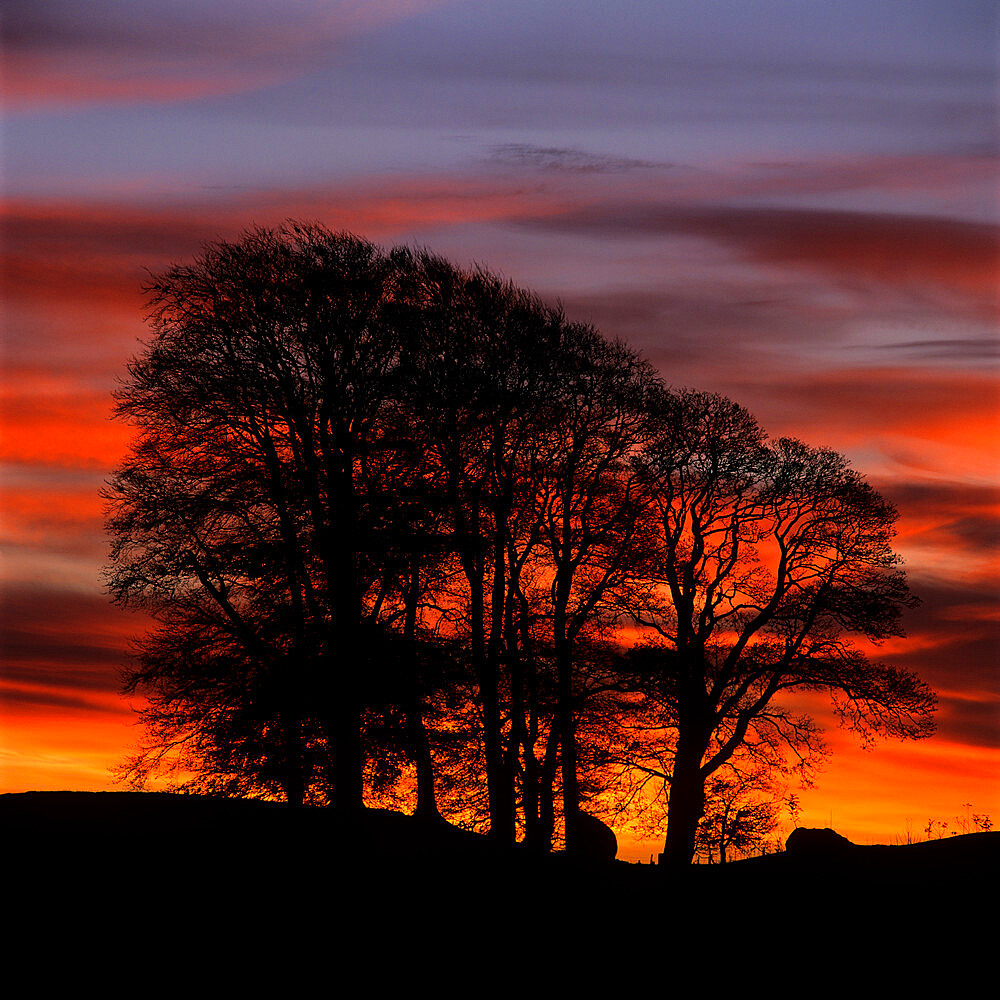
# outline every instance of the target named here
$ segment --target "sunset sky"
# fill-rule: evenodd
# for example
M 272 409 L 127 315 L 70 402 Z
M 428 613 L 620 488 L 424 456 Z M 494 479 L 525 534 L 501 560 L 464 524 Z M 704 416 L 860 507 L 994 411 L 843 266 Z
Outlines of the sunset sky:
M 0 22 L 3 50 L 3 667 L 0 676 L 0 791 L 112 788 L 109 770 L 137 739 L 129 706 L 117 693 L 117 670 L 143 620 L 110 607 L 100 581 L 107 554 L 99 490 L 127 447 L 128 429 L 109 421 L 110 393 L 145 333 L 142 287 L 145 271 L 192 258 L 204 242 L 291 217 L 353 231 L 385 244 L 425 245 L 461 264 L 480 262 L 642 349 L 672 385 L 723 392 L 752 410 L 769 431 L 840 449 L 900 510 L 898 547 L 921 606 L 907 616 L 908 637 L 880 650 L 881 659 L 918 671 L 939 693 L 938 734 L 921 744 L 884 743 L 866 752 L 818 706 L 836 752 L 816 788 L 802 793 L 804 826 L 832 826 L 857 842 L 885 842 L 937 820 L 987 811 L 1000 826 L 1000 720 L 998 524 L 997 7 L 991 0 L 518 0 L 10 0 Z

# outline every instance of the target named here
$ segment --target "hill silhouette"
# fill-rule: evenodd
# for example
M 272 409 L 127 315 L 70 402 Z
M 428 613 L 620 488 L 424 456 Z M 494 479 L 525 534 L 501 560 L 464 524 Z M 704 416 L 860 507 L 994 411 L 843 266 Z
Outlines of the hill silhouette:
M 0 821 L 7 859 L 6 900 L 10 913 L 34 912 L 50 926 L 54 917 L 70 928 L 92 925 L 100 913 L 131 914 L 129 921 L 113 923 L 106 932 L 126 942 L 168 940 L 247 950 L 329 948 L 333 933 L 339 948 L 363 948 L 370 957 L 404 948 L 418 951 L 504 949 L 509 942 L 540 955 L 558 943 L 583 957 L 600 941 L 615 940 L 619 948 L 714 948 L 725 935 L 737 934 L 744 947 L 774 947 L 774 936 L 807 933 L 814 944 L 856 934 L 860 921 L 875 922 L 883 939 L 902 943 L 914 926 L 945 925 L 950 915 L 963 914 L 996 875 L 1000 833 L 976 834 L 905 846 L 812 846 L 721 866 L 700 865 L 672 878 L 654 866 L 493 849 L 482 836 L 443 824 L 428 825 L 401 814 L 372 809 L 350 824 L 330 810 L 291 809 L 279 804 L 154 793 L 32 792 L 0 795 Z
M 0 825 L 7 840 L 8 855 L 43 864 L 50 871 L 72 872 L 99 861 L 109 866 L 104 874 L 112 875 L 115 858 L 126 862 L 134 851 L 168 868 L 192 871 L 216 864 L 249 870 L 284 866 L 329 873 L 343 868 L 361 886 L 379 881 L 387 872 L 393 880 L 424 877 L 465 879 L 473 869 L 478 877 L 539 879 L 545 882 L 584 880 L 624 891 L 641 891 L 665 878 L 655 866 L 621 862 L 602 863 L 557 852 L 541 855 L 519 849 L 495 850 L 484 836 L 443 823 L 426 823 L 398 812 L 370 809 L 350 823 L 333 810 L 306 808 L 291 810 L 282 804 L 165 793 L 107 792 L 31 792 L 0 794 Z M 691 866 L 687 879 L 822 879 L 829 873 L 853 872 L 871 877 L 944 878 L 994 870 L 1000 854 L 1000 832 L 976 833 L 900 846 L 857 846 L 829 831 L 795 831 L 810 835 L 797 844 L 793 834 L 787 851 L 719 866 Z

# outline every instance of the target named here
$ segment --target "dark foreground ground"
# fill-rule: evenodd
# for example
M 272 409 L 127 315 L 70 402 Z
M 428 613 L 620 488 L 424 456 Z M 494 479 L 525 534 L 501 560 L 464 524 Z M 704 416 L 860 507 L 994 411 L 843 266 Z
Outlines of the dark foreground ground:
M 291 811 L 279 805 L 159 794 L 66 792 L 0 795 L 0 830 L 4 839 L 6 911 L 35 922 L 34 944 L 65 933 L 94 934 L 122 956 L 150 947 L 157 953 L 239 953 L 241 969 L 252 955 L 266 969 L 280 968 L 290 948 L 319 962 L 363 960 L 373 974 L 399 974 L 399 956 L 407 953 L 410 972 L 460 952 L 490 964 L 546 955 L 604 968 L 650 969 L 666 959 L 741 962 L 747 954 L 820 955 L 829 947 L 850 954 L 889 955 L 904 948 L 913 963 L 927 947 L 939 953 L 946 935 L 967 943 L 968 954 L 954 956 L 969 965 L 995 932 L 1000 833 L 977 834 L 906 846 L 800 850 L 721 866 L 695 866 L 678 876 L 653 866 L 588 861 L 557 854 L 539 857 L 519 850 L 495 851 L 480 836 L 447 826 L 428 827 L 400 814 L 372 811 L 351 825 L 325 810 Z

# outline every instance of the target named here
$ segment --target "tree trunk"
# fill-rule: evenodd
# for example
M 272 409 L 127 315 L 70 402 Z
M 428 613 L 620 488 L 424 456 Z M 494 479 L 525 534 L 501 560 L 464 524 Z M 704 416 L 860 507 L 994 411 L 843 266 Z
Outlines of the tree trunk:
M 570 593 L 571 577 L 569 567 L 562 565 L 557 572 L 553 621 L 554 641 L 557 665 L 557 712 L 561 749 L 563 796 L 563 810 L 566 829 L 566 849 L 571 852 L 575 846 L 575 828 L 570 820 L 579 810 L 579 794 L 577 772 L 577 750 L 575 736 L 573 713 L 572 682 L 573 678 L 572 643 L 568 634 L 567 611 Z M 564 543 L 564 551 L 569 548 L 567 527 Z
M 683 868 L 690 864 L 694 855 L 697 828 L 704 811 L 704 782 L 700 770 L 706 742 L 699 734 L 692 733 L 682 725 L 680 731 L 670 786 L 668 809 L 667 832 L 664 851 L 660 858 L 660 864 L 672 868 Z
M 535 758 L 533 745 L 526 745 L 524 749 L 524 762 L 523 789 L 522 793 L 525 833 L 525 845 L 531 849 L 547 849 L 547 845 L 542 848 L 544 839 L 540 822 L 539 803 L 539 781 L 537 759 Z
M 280 717 L 284 743 L 284 776 L 283 785 L 288 805 L 294 808 L 302 806 L 305 798 L 305 782 L 299 728 L 299 720 L 293 712 L 283 712 Z
M 438 820 L 442 818 L 437 806 L 434 782 L 433 764 L 427 732 L 422 720 L 422 714 L 419 701 L 406 708 L 406 721 L 410 739 L 414 754 L 417 780 L 417 802 L 415 815 L 420 818 L 430 820 Z
M 554 725 L 549 734 L 539 780 L 539 847 L 545 851 L 550 850 L 555 831 L 555 815 L 554 794 L 556 774 L 559 758 L 560 741 L 556 727 Z
M 336 808 L 343 815 L 356 815 L 364 809 L 364 759 L 361 735 L 362 702 L 359 674 L 363 669 L 360 629 L 362 605 L 358 574 L 358 553 L 355 547 L 361 535 L 353 465 L 355 442 L 344 427 L 335 427 L 331 424 L 332 436 L 323 446 L 327 470 L 331 528 L 325 560 L 330 598 L 331 621 L 325 658 L 325 687 L 327 711 L 332 730 L 327 734 L 333 745 L 334 758 L 333 769 Z
M 359 673 L 362 663 L 358 624 L 360 617 L 355 611 L 356 599 L 349 582 L 337 588 L 334 606 L 335 619 L 330 634 L 331 647 L 326 651 L 326 690 L 329 722 L 328 735 L 334 753 L 333 770 L 336 809 L 343 815 L 356 814 L 364 809 L 364 759 L 361 735 L 362 704 Z
M 416 654 L 417 610 L 421 589 L 420 580 L 421 567 L 419 553 L 413 553 L 410 560 L 410 572 L 405 591 L 405 611 L 403 636 L 411 655 L 405 709 L 406 725 L 415 763 L 417 782 L 417 802 L 415 815 L 421 819 L 440 820 L 441 816 L 437 806 L 434 784 L 433 764 L 426 728 L 423 723 L 418 658 Z
M 560 734 L 564 818 L 566 822 L 566 850 L 571 851 L 576 847 L 573 827 L 570 820 L 579 810 L 579 792 L 577 772 L 577 752 L 572 705 L 572 662 L 569 642 L 564 638 L 557 640 L 558 686 L 558 723 Z
M 362 705 L 359 670 L 363 669 L 358 626 L 359 616 L 351 614 L 354 602 L 350 587 L 345 587 L 336 604 L 336 612 L 341 619 L 341 625 L 332 629 L 333 648 L 327 651 L 326 666 L 328 702 L 334 757 L 333 767 L 336 809 L 343 814 L 356 814 L 364 809 L 364 758 L 361 735 Z
M 520 601 L 520 618 L 521 646 L 524 656 L 524 680 L 526 696 L 527 721 L 523 738 L 524 763 L 522 796 L 525 828 L 525 843 L 530 849 L 548 853 L 551 846 L 551 829 L 548 834 L 542 821 L 541 800 L 542 770 L 535 752 L 539 737 L 537 670 L 533 655 L 530 631 L 530 607 L 522 594 Z
M 489 838 L 495 842 L 506 842 L 512 839 L 513 823 L 505 823 L 505 819 L 513 819 L 505 815 L 510 811 L 505 808 L 508 798 L 505 792 L 505 763 L 503 757 L 501 743 L 497 660 L 493 651 L 484 649 L 482 642 L 473 643 L 473 659 L 478 677 L 484 718 L 486 772 L 490 819 Z M 477 619 L 482 628 L 483 617 L 482 600 L 480 595 L 479 609 L 473 601 L 473 616 L 474 630 Z
M 333 745 L 333 776 L 335 792 L 335 806 L 342 815 L 353 815 L 360 813 L 364 808 L 363 755 L 360 727 L 361 717 L 360 701 L 353 689 L 355 685 L 346 685 L 337 693 L 326 730 Z
M 499 699 L 496 650 L 487 648 L 485 617 L 485 568 L 480 546 L 482 539 L 479 499 L 471 501 L 471 509 L 467 514 L 459 500 L 453 483 L 451 487 L 455 528 L 460 558 L 469 587 L 470 643 L 473 671 L 478 685 L 483 714 L 485 763 L 490 820 L 489 838 L 493 841 L 504 841 L 506 834 L 503 825 L 504 782 L 503 777 L 504 763 L 501 750 Z
M 508 669 L 508 684 L 511 721 L 505 758 L 506 762 L 505 778 L 508 784 L 509 803 L 508 807 L 513 827 L 511 833 L 512 843 L 516 838 L 517 800 L 516 777 L 520 769 L 522 776 L 522 799 L 524 811 L 525 829 L 528 825 L 529 781 L 527 759 L 530 752 L 527 728 L 525 721 L 525 665 L 518 637 L 519 631 L 516 615 L 517 570 L 514 557 L 510 555 L 508 561 L 510 568 L 509 591 L 504 600 L 503 641 Z M 522 748 L 524 752 L 524 766 L 520 768 Z
M 490 821 L 489 838 L 501 846 L 513 846 L 516 841 L 516 826 L 514 780 L 514 770 L 504 751 L 499 699 L 499 681 L 501 657 L 503 649 L 504 612 L 506 596 L 506 532 L 498 527 L 494 532 L 493 555 L 493 578 L 490 597 L 490 611 L 491 619 L 486 651 L 486 672 L 490 687 L 490 698 L 485 712 L 487 723 L 487 762 Z M 499 525 L 504 512 L 503 508 L 495 513 L 495 524 Z M 518 734 L 513 726 L 510 739 L 516 742 Z

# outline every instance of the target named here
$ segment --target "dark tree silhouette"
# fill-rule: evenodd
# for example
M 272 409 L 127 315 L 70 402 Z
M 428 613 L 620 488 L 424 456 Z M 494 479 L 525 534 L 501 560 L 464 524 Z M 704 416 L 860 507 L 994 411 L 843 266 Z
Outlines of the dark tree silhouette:
M 425 637 L 454 615 L 444 567 L 453 556 L 464 579 L 465 626 L 445 638 L 464 645 L 482 718 L 491 834 L 507 843 L 514 839 L 525 727 L 510 722 L 536 709 L 523 673 L 525 636 L 544 614 L 526 604 L 520 574 L 539 571 L 536 544 L 547 507 L 538 501 L 543 481 L 550 488 L 571 386 L 601 390 L 650 370 L 625 348 L 608 346 L 594 330 L 566 323 L 560 311 L 481 269 L 467 272 L 427 253 L 386 252 L 350 235 L 293 225 L 276 232 L 257 229 L 236 242 L 212 245 L 193 265 L 172 268 L 150 285 L 154 337 L 118 395 L 118 415 L 138 426 L 138 441 L 107 490 L 113 548 L 109 584 L 116 601 L 151 611 L 162 627 L 147 637 L 125 687 L 149 697 L 145 718 L 153 739 L 132 767 L 140 775 L 170 747 L 186 746 L 217 783 L 239 771 L 253 747 L 259 773 L 279 773 L 289 802 L 319 797 L 346 809 L 362 805 L 362 731 L 375 756 L 407 754 L 418 764 L 418 810 L 436 812 L 430 747 L 422 716 L 435 662 L 461 659 Z M 603 467 L 626 453 L 626 430 L 604 417 L 610 449 Z M 585 443 L 589 461 L 599 452 L 599 423 L 591 415 Z M 548 771 L 569 730 L 551 742 Z
M 463 272 L 438 257 L 422 254 L 411 300 L 420 304 L 422 342 L 409 358 L 412 372 L 409 416 L 421 441 L 424 481 L 432 484 L 447 511 L 452 543 L 464 580 L 464 635 L 481 709 L 491 837 L 503 843 L 513 843 L 516 832 L 515 764 L 520 736 L 516 726 L 503 736 L 513 703 L 516 714 L 523 693 L 510 639 L 515 610 L 512 598 L 527 543 L 523 512 L 533 510 L 537 481 L 531 465 L 540 435 L 553 433 L 545 405 L 559 384 L 556 360 L 566 325 L 560 311 L 545 306 L 534 296 L 482 270 Z
M 423 254 L 418 282 L 424 303 L 422 343 L 411 359 L 415 371 L 412 422 L 424 436 L 425 476 L 432 470 L 451 517 L 455 547 L 466 583 L 468 644 L 482 708 L 492 836 L 506 843 L 515 839 L 519 798 L 527 841 L 547 847 L 553 833 L 552 780 L 560 764 L 568 847 L 573 848 L 572 818 L 578 810 L 573 647 L 581 631 L 599 611 L 604 594 L 623 578 L 636 542 L 639 509 L 628 459 L 638 451 L 650 422 L 648 400 L 661 385 L 651 366 L 625 345 L 607 341 L 594 328 L 567 322 L 560 311 L 486 272 L 462 273 L 442 259 Z M 545 667 L 555 664 L 555 719 L 552 715 Z
M 484 269 L 463 270 L 427 252 L 381 248 L 349 234 L 293 224 L 210 245 L 191 265 L 171 267 L 149 284 L 152 337 L 117 394 L 117 415 L 137 427 L 136 443 L 105 491 L 112 548 L 107 584 L 116 602 L 148 611 L 156 621 L 125 675 L 125 690 L 145 695 L 146 741 L 126 768 L 139 778 L 172 760 L 210 790 L 333 805 L 347 814 L 363 809 L 365 792 L 391 789 L 408 766 L 415 770 L 417 814 L 439 819 L 439 800 L 466 822 L 487 824 L 495 842 L 552 845 L 560 794 L 568 850 L 601 830 L 582 810 L 614 752 L 613 700 L 630 683 L 669 739 L 661 748 L 662 766 L 646 768 L 670 783 L 666 861 L 689 862 L 710 776 L 777 744 L 811 752 L 814 728 L 775 705 L 781 691 L 824 689 L 838 694 L 843 715 L 866 733 L 925 736 L 934 697 L 914 676 L 871 663 L 843 637 L 853 631 L 874 642 L 896 633 L 909 594 L 890 547 L 895 513 L 837 454 L 786 440 L 769 442 L 746 411 L 716 396 L 669 392 L 639 355 Z M 607 641 L 624 615 L 661 639 L 624 658 Z
M 195 686 L 209 684 L 204 661 L 226 669 L 214 669 L 216 698 L 231 708 L 266 691 L 267 708 L 284 726 L 290 801 L 303 798 L 303 780 L 293 776 L 301 755 L 305 714 L 318 721 L 334 760 L 331 781 L 338 807 L 347 811 L 362 806 L 361 683 L 367 589 L 379 572 L 380 529 L 389 499 L 373 478 L 368 460 L 376 449 L 380 416 L 393 400 L 406 314 L 392 294 L 406 252 L 386 253 L 361 239 L 312 227 L 290 226 L 276 232 L 257 229 L 236 242 L 214 244 L 191 266 L 177 266 L 154 278 L 150 288 L 154 337 L 144 354 L 130 364 L 128 381 L 117 395 L 117 414 L 137 426 L 138 440 L 106 492 L 113 546 L 109 588 L 119 603 L 146 608 L 160 623 L 127 687 L 141 689 L 151 698 L 150 719 L 165 723 L 196 699 Z M 197 663 L 181 650 L 193 635 L 202 646 Z M 203 722 L 195 710 L 186 735 L 200 739 Z M 225 660 L 215 653 L 220 644 L 230 650 Z
M 811 735 L 811 724 L 782 709 L 776 698 L 791 691 L 828 691 L 841 717 L 868 738 L 881 734 L 913 739 L 931 735 L 935 700 L 931 690 L 912 674 L 873 662 L 849 640 L 852 633 L 873 644 L 901 634 L 901 611 L 914 603 L 891 547 L 896 511 L 834 452 L 787 439 L 770 441 L 747 411 L 721 396 L 682 390 L 662 397 L 658 437 L 638 460 L 649 490 L 647 530 L 652 549 L 640 578 L 618 596 L 637 623 L 654 632 L 661 642 L 636 651 L 639 669 L 654 676 L 676 739 L 669 758 L 669 804 L 664 863 L 689 864 L 704 809 L 706 780 L 751 743 L 782 740 L 793 750 Z
M 546 604 L 550 612 L 558 683 L 557 724 L 561 747 L 562 786 L 567 849 L 574 848 L 574 820 L 580 809 L 574 717 L 574 647 L 591 620 L 604 608 L 604 598 L 626 579 L 642 547 L 641 488 L 629 461 L 647 441 L 652 427 L 650 402 L 660 386 L 649 365 L 624 344 L 608 342 L 591 330 L 582 327 L 568 345 L 555 398 L 554 431 L 541 463 L 544 474 L 538 494 L 541 507 L 540 544 L 552 569 Z
M 717 772 L 706 783 L 705 793 L 706 807 L 697 831 L 696 847 L 707 855 L 709 863 L 725 864 L 735 856 L 759 853 L 778 826 L 779 804 L 774 797 L 764 794 L 765 790 L 739 778 L 723 778 Z

